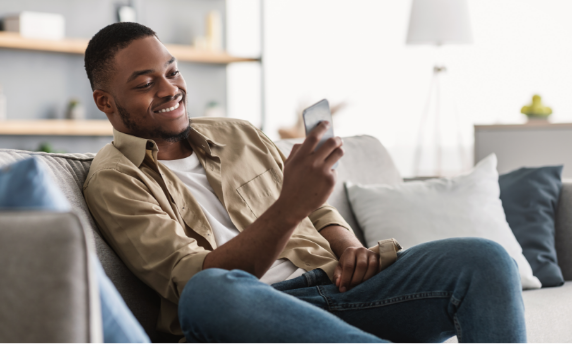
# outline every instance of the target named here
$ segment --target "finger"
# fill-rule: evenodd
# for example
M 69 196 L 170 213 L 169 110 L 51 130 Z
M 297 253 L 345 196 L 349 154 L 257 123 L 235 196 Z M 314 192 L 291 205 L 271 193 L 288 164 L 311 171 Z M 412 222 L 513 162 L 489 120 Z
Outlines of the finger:
M 368 269 L 368 254 L 363 250 L 359 250 L 356 256 L 356 261 L 352 279 L 350 283 L 350 289 L 360 284 L 363 280 L 366 273 Z
M 309 154 L 314 151 L 315 148 L 318 144 L 323 136 L 327 131 L 330 125 L 330 123 L 326 121 L 322 121 L 308 134 L 301 147 L 299 151 L 301 153 Z
M 375 254 L 370 254 L 368 258 L 368 268 L 366 273 L 364 276 L 363 281 L 365 281 L 369 279 L 377 274 L 379 270 L 379 256 Z
M 325 161 L 332 153 L 334 151 L 339 148 L 343 145 L 343 141 L 338 137 L 333 137 L 328 139 L 315 151 L 316 159 L 318 159 L 321 161 Z
M 350 283 L 352 278 L 355 266 L 355 254 L 351 253 L 352 254 L 346 254 L 342 262 L 339 263 L 342 265 L 342 273 L 340 279 L 340 284 L 339 288 L 340 292 L 344 292 L 349 290 Z
M 344 153 L 344 151 L 342 147 L 338 147 L 340 148 L 335 149 L 327 158 L 324 165 L 326 169 L 332 169 L 333 165 L 337 162 L 343 157 Z
M 334 282 L 337 287 L 339 287 L 340 276 L 342 271 L 341 266 L 342 265 L 338 264 L 335 269 L 333 277 Z
M 293 159 L 291 158 L 295 157 L 301 146 L 301 144 L 295 144 L 292 148 L 292 149 L 287 159 L 288 160 Z

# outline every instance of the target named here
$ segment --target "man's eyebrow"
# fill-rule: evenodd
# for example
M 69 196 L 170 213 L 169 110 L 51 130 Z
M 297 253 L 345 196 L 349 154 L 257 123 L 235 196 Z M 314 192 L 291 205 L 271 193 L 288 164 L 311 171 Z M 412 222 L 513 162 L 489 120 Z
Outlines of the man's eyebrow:
M 151 69 L 147 69 L 147 70 L 136 71 L 132 73 L 130 77 L 129 77 L 127 81 L 128 83 L 133 80 L 139 76 L 147 74 L 154 72 L 155 71 Z
M 151 69 L 147 69 L 147 70 L 136 71 L 132 73 L 130 77 L 128 78 L 127 82 L 129 82 L 133 80 L 139 76 L 151 73 L 155 71 L 156 70 Z M 175 57 L 171 57 L 171 59 L 164 65 L 167 66 L 171 64 L 176 60 Z

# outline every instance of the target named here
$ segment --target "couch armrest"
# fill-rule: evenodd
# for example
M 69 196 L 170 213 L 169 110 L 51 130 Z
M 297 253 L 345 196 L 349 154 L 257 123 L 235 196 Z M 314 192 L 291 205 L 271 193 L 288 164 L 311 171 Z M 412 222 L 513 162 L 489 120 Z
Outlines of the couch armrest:
M 565 281 L 569 281 L 572 280 L 572 180 L 563 180 L 563 185 L 560 196 L 555 221 L 555 245 L 557 253 L 558 263 L 561 268 Z
M 79 218 L 74 213 L 57 213 L 23 211 L 19 212 L 0 212 L 0 342 L 102 342 L 101 317 L 99 306 L 99 294 L 94 274 L 90 267 L 89 258 L 91 249 L 87 243 L 88 238 Z

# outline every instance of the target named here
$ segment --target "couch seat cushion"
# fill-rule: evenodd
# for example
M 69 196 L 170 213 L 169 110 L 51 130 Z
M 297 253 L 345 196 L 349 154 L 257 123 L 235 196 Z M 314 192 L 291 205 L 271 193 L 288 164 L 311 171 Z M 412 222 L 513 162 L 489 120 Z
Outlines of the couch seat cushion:
M 530 343 L 557 343 L 572 342 L 572 282 L 566 282 L 563 286 L 559 287 L 523 291 L 523 298 L 525 306 L 525 316 L 527 331 L 527 341 Z M 445 343 L 456 343 L 458 342 L 456 337 L 452 337 Z
M 572 282 L 566 282 L 563 286 L 552 288 L 545 288 L 537 290 L 530 290 L 523 292 L 523 296 L 525 304 L 525 312 L 528 340 L 530 342 L 572 342 Z

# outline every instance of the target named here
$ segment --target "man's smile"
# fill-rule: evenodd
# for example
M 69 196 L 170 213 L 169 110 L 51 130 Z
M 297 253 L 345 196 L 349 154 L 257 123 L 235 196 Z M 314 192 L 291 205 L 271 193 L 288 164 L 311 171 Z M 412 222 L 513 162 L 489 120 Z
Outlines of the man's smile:
M 175 98 L 175 100 L 170 101 L 161 105 L 159 109 L 152 111 L 155 113 L 166 113 L 171 112 L 179 108 L 181 103 L 184 99 L 184 95 L 180 95 L 180 96 Z
M 180 106 L 180 102 L 178 103 L 174 106 L 167 108 L 165 108 L 161 110 L 155 111 L 158 113 L 163 113 L 172 111 L 176 109 Z

